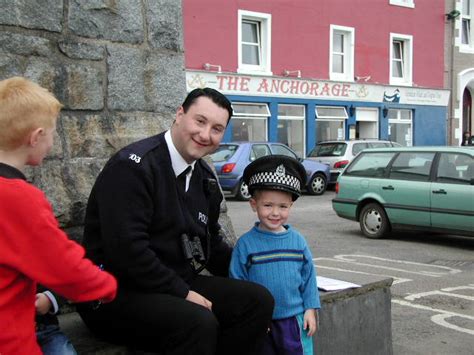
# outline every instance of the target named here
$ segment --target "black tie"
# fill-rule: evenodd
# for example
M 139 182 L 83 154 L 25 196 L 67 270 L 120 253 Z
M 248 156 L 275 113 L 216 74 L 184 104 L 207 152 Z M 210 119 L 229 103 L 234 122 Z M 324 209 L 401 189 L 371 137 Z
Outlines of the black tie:
M 185 192 L 186 182 L 186 177 L 190 170 L 191 170 L 191 166 L 188 166 L 183 172 L 178 175 L 177 179 L 177 183 L 178 189 L 182 191 L 183 192 Z

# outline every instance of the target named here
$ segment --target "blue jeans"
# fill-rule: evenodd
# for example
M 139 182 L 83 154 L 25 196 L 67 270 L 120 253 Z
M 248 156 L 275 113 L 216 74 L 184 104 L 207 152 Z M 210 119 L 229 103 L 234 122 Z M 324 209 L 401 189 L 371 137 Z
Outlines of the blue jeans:
M 58 325 L 46 325 L 36 332 L 37 337 L 37 341 L 42 350 L 45 355 L 77 355 L 77 354 L 73 346 L 67 337 L 60 330 Z

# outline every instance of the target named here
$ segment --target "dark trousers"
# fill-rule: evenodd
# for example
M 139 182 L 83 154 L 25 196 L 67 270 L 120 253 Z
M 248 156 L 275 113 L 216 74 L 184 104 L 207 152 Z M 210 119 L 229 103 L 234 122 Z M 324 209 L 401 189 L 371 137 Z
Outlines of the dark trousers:
M 212 302 L 212 312 L 205 308 L 181 298 L 165 294 L 139 293 L 122 289 L 112 303 L 102 305 L 96 310 L 79 305 L 78 309 L 83 320 L 93 333 L 109 341 L 137 349 L 165 354 L 201 354 L 205 355 L 220 354 L 257 354 L 270 324 L 274 302 L 270 293 L 262 286 L 248 282 L 213 276 L 198 276 L 191 286 L 192 290 L 201 294 Z

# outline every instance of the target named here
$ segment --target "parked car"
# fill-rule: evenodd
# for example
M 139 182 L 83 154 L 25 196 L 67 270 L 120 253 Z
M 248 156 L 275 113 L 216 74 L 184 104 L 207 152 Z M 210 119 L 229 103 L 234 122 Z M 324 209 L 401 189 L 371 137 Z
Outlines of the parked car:
M 359 222 L 362 233 L 368 238 L 380 238 L 385 236 L 392 230 L 403 229 L 429 231 L 474 236 L 474 149 L 470 147 L 408 147 L 402 148 L 368 149 L 361 152 L 340 176 L 336 185 L 336 196 L 331 203 L 338 216 Z
M 325 192 L 329 178 L 329 168 L 327 165 L 305 159 L 299 158 L 297 154 L 284 144 L 269 142 L 232 142 L 220 144 L 219 148 L 210 156 L 215 167 L 220 184 L 224 192 L 227 192 L 241 200 L 246 200 L 250 199 L 247 185 L 242 180 L 244 168 L 251 162 L 258 158 L 268 155 L 284 155 L 293 157 L 299 160 L 305 168 L 307 173 L 307 180 L 304 187 L 309 194 L 316 195 L 320 195 Z
M 353 159 L 358 153 L 367 148 L 398 147 L 402 147 L 398 143 L 389 141 L 372 139 L 367 139 L 363 140 L 343 140 L 325 141 L 317 143 L 314 149 L 309 153 L 307 158 L 313 160 L 330 165 L 330 184 L 335 184 L 339 175 L 343 170 Z

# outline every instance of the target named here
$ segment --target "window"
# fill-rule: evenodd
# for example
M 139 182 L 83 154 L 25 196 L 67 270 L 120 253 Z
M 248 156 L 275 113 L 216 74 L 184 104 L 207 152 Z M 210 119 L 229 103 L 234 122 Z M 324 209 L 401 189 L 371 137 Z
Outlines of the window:
M 352 155 L 354 156 L 361 152 L 363 150 L 367 148 L 368 146 L 368 144 L 364 142 L 365 143 L 354 143 L 352 147 Z
M 373 153 L 365 154 L 363 153 L 356 158 L 356 160 L 346 169 L 345 175 L 359 176 L 368 177 L 379 177 L 381 178 L 385 176 L 387 166 L 392 159 L 396 153 Z
M 347 144 L 343 142 L 339 143 L 329 143 L 317 144 L 314 150 L 310 153 L 309 157 L 339 157 L 344 155 L 346 151 L 347 147 Z
M 316 106 L 315 110 L 316 112 L 316 143 L 323 141 L 330 140 L 345 140 L 345 121 L 348 117 L 345 107 L 338 107 Z
M 270 112 L 267 104 L 263 103 L 232 103 L 233 111 L 233 117 L 230 122 L 232 133 L 232 141 L 267 141 L 267 122 Z
M 354 28 L 341 26 L 331 25 L 330 38 L 330 79 L 333 80 L 354 81 Z
M 243 73 L 250 73 L 255 72 L 262 74 L 271 75 L 271 15 L 268 14 L 238 10 L 238 61 L 239 65 L 238 72 Z
M 252 146 L 250 160 L 252 161 L 257 159 L 271 154 L 271 152 L 269 148 L 266 144 L 255 144 L 253 145 Z
M 404 110 L 388 109 L 389 127 L 389 140 L 398 143 L 403 146 L 412 146 L 412 110 Z
M 400 6 L 405 7 L 413 8 L 415 7 L 414 0 L 389 0 L 390 5 Z
M 420 152 L 408 153 L 402 152 L 396 158 L 391 167 L 389 178 L 396 179 L 418 181 L 428 181 L 430 173 L 431 164 L 434 158 L 435 153 L 426 153 Z
M 441 153 L 436 176 L 436 182 L 449 183 L 464 184 L 469 185 L 472 178 L 474 178 L 474 159 L 466 154 L 450 153 Z
M 461 45 L 467 49 L 474 49 L 474 47 L 472 39 L 473 35 L 472 31 L 472 21 L 471 23 L 472 14 L 473 0 L 462 0 L 461 21 Z
M 285 144 L 291 148 L 300 156 L 305 156 L 305 143 L 304 139 L 305 125 L 305 106 L 301 105 L 296 105 L 278 104 L 278 142 Z
M 220 162 L 225 161 L 231 158 L 237 150 L 239 146 L 237 145 L 220 145 L 216 151 L 210 155 L 212 162 Z
M 271 147 L 274 155 L 282 155 L 291 157 L 297 159 L 298 157 L 297 155 L 285 146 L 277 144 L 272 144 Z
M 391 33 L 390 38 L 390 84 L 395 85 L 412 85 L 412 61 L 413 63 L 412 53 L 413 43 L 412 36 L 407 35 L 395 34 Z

